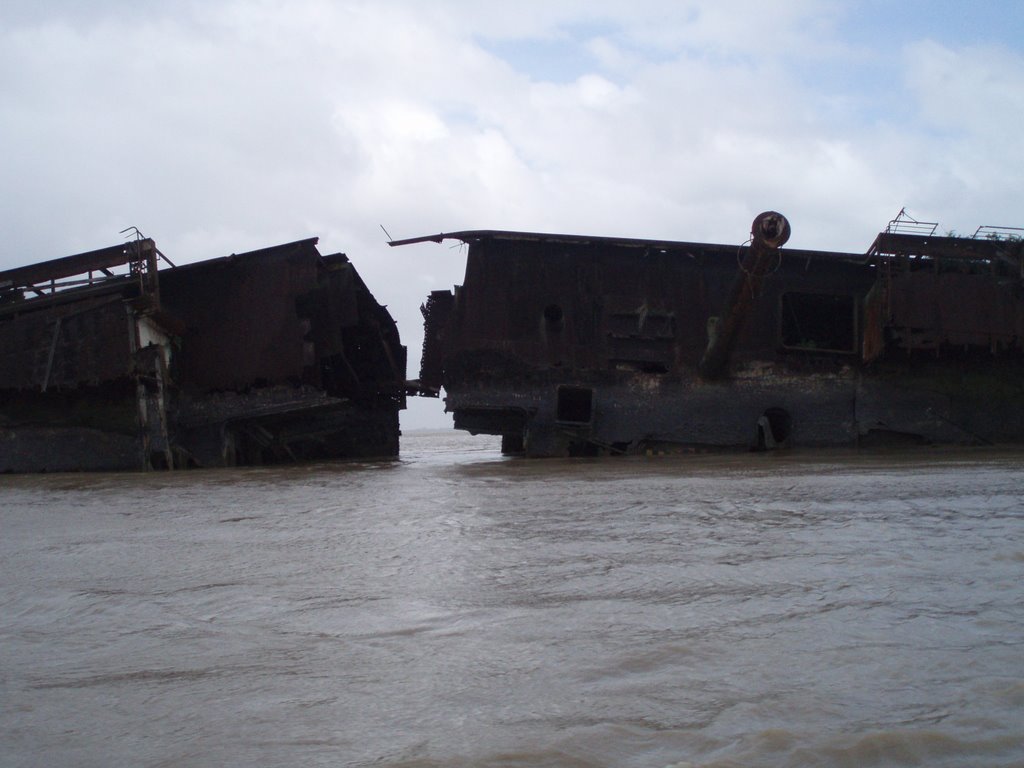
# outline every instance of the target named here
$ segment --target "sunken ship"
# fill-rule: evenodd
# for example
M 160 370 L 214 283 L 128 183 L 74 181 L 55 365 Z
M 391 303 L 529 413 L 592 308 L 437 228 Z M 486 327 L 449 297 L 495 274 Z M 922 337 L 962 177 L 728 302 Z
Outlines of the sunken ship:
M 0 472 L 14 472 L 214 467 L 334 458 L 395 456 L 398 451 L 398 413 L 406 404 L 406 353 L 391 315 L 378 304 L 345 254 L 320 255 L 316 238 L 175 267 L 148 238 L 138 235 L 134 240 L 98 250 L 0 272 Z
M 770 211 L 757 216 L 744 246 L 503 231 L 466 231 L 393 241 L 392 246 L 457 239 L 468 246 L 465 279 L 452 290 L 433 291 L 423 306 L 425 336 L 419 385 L 423 393 L 443 394 L 456 429 L 502 436 L 503 451 L 531 456 L 602 455 L 722 449 L 948 443 L 952 444 L 1024 443 L 1024 245 L 1016 228 L 980 227 L 973 237 L 940 236 L 936 225 L 915 221 L 902 211 L 862 254 L 785 249 L 791 226 L 784 216 Z

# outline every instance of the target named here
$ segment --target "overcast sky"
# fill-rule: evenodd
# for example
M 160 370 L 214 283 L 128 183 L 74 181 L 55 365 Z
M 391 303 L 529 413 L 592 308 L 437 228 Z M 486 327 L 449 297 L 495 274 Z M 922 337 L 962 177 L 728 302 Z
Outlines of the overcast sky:
M 419 306 L 429 291 L 462 282 L 465 253 L 447 243 L 388 249 L 381 225 L 396 239 L 459 229 L 509 229 L 741 243 L 758 211 L 783 211 L 793 224 L 792 247 L 862 251 L 900 209 L 966 235 L 982 224 L 1024 226 L 1021 198 L 1024 157 L 1024 3 L 790 0 L 461 2 L 457 0 L 260 2 L 147 2 L 6 0 L 0 6 L 1 269 L 114 244 L 126 226 L 137 226 L 178 264 L 315 236 L 323 253 L 346 251 L 379 301 L 389 307 L 410 350 L 409 377 L 416 377 L 422 334 Z M 402 419 L 405 428 L 450 424 L 435 401 L 417 403 Z

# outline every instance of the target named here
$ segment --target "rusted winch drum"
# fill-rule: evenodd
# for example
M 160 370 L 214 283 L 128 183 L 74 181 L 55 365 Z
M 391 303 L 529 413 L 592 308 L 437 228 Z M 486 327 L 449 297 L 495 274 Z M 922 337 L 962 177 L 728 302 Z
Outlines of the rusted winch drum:
M 790 224 L 785 216 L 775 211 L 767 211 L 760 214 L 754 219 L 751 230 L 752 239 L 754 243 L 770 248 L 779 248 L 787 242 L 791 233 Z

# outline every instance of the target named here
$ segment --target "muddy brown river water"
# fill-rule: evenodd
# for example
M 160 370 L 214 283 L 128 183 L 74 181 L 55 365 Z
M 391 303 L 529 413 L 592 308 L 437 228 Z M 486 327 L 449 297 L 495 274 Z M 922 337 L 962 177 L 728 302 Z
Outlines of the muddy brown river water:
M 451 433 L 409 433 L 401 460 L 390 462 L 168 474 L 0 476 L 0 766 L 299 766 L 655 768 L 678 766 L 1024 766 L 1024 454 L 989 450 L 867 454 L 830 453 L 536 461 L 501 458 L 496 441 Z

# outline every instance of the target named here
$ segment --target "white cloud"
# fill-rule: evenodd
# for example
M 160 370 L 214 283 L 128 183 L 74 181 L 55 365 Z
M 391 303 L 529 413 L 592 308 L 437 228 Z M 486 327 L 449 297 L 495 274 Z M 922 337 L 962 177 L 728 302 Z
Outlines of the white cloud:
M 1024 137 L 1020 130 L 1024 114 L 1024 55 L 996 46 L 951 47 L 928 40 L 909 44 L 904 51 L 907 98 L 914 104 L 917 123 L 910 132 L 891 125 L 892 140 L 904 148 L 893 167 L 930 215 L 941 218 L 945 227 L 968 233 L 980 224 L 1017 225 L 1023 224 L 1019 203 L 1020 180 L 1024 171 Z

